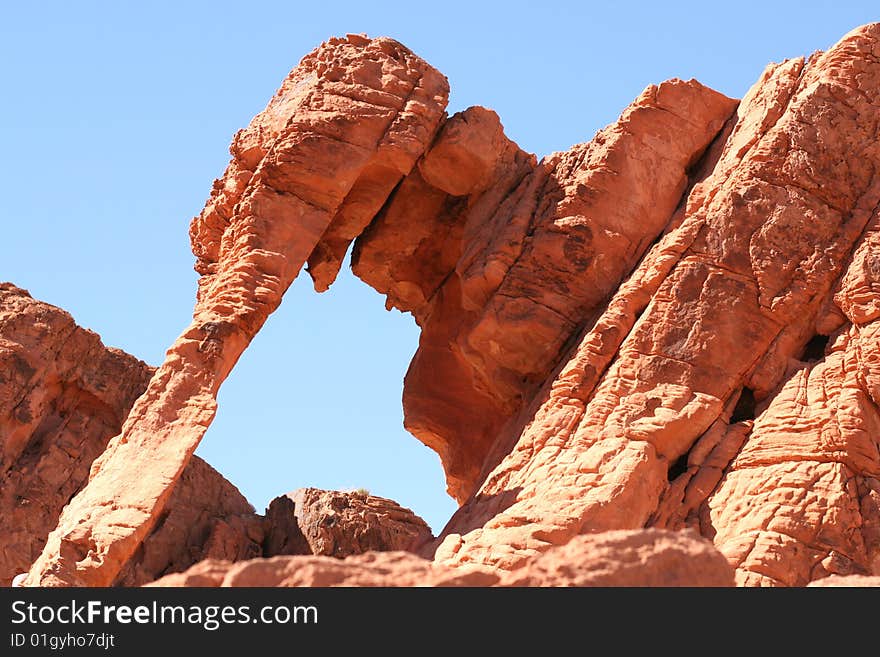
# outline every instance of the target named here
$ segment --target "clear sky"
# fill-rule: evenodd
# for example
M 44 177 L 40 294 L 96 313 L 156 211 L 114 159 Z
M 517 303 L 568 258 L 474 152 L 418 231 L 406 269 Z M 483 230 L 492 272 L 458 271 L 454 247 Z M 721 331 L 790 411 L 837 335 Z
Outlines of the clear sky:
M 478 103 L 497 110 L 511 138 L 539 156 L 591 138 L 649 84 L 672 77 L 695 78 L 731 96 L 740 97 L 769 63 L 827 48 L 853 27 L 880 19 L 878 2 L 551 2 L 229 2 L 79 2 L 0 2 L 0 118 L 4 149 L 0 165 L 0 280 L 12 281 L 39 298 L 67 309 L 81 325 L 97 331 L 105 341 L 156 365 L 191 317 L 196 277 L 186 229 L 228 161 L 229 138 L 263 108 L 289 69 L 326 37 L 354 32 L 396 37 L 448 76 L 452 89 L 450 113 Z M 260 512 L 273 497 L 299 487 L 364 488 L 412 507 L 438 532 L 453 510 L 436 455 L 402 430 L 401 383 L 419 335 L 410 316 L 384 310 L 382 297 L 345 270 L 330 292 L 317 296 L 303 273 L 223 386 L 218 416 L 197 452 L 236 484 Z

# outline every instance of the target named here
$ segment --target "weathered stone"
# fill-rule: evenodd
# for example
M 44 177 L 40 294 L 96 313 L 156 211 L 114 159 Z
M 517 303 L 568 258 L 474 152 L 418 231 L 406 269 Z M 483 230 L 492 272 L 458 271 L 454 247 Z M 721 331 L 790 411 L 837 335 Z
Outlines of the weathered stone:
M 408 509 L 402 507 L 392 500 L 359 492 L 328 491 L 312 488 L 302 488 L 289 495 L 295 505 L 293 512 L 312 554 L 341 557 L 372 551 L 411 551 L 434 537 L 425 521 Z
M 303 555 L 312 554 L 312 550 L 301 529 L 295 512 L 295 506 L 293 500 L 287 496 L 280 496 L 271 501 L 263 521 L 265 539 L 263 545 L 263 556 L 269 557 L 283 555 Z M 226 559 L 232 561 L 237 559 Z
M 442 120 L 448 92 L 447 80 L 397 42 L 383 38 L 371 40 L 354 35 L 344 39 L 332 39 L 302 60 L 263 112 L 235 136 L 231 150 L 233 158 L 222 179 L 216 182 L 205 210 L 192 222 L 191 237 L 201 279 L 192 323 L 176 341 L 117 436 L 93 466 L 89 483 L 67 506 L 28 578 L 30 585 L 106 585 L 112 583 L 162 514 L 174 485 L 215 414 L 217 390 L 307 260 L 334 268 L 338 245 L 361 220 L 382 206 L 388 193 L 429 145 Z
M 168 587 L 192 586 L 205 587 L 305 587 L 356 586 L 379 587 L 444 586 L 492 586 L 498 581 L 498 575 L 478 569 L 442 567 L 408 552 L 373 552 L 341 559 L 324 556 L 280 556 L 264 559 L 256 559 L 235 564 L 222 561 L 206 560 L 181 573 L 166 576 L 147 586 Z
M 605 300 L 668 224 L 688 182 L 688 169 L 695 164 L 735 108 L 736 102 L 695 82 L 672 81 L 648 88 L 618 119 L 589 143 L 549 157 L 537 165 L 504 137 L 496 116 L 476 107 L 449 120 L 432 148 L 355 247 L 354 272 L 387 296 L 389 304 L 414 313 L 423 329 L 418 350 L 407 373 L 404 389 L 405 427 L 442 456 L 450 494 L 464 502 L 478 484 L 486 457 L 506 419 L 516 413 L 553 371 L 567 343 Z M 427 289 L 415 281 L 431 282 Z
M 813 581 L 807 586 L 812 587 L 880 587 L 880 576 L 873 576 L 853 575 L 845 576 L 833 575 L 828 577 Z
M 136 398 L 144 391 L 154 369 L 119 350 L 105 347 L 96 334 L 78 326 L 67 312 L 34 299 L 25 291 L 7 283 L 0 283 L 0 443 L 3 459 L 0 468 L 0 523 L 4 528 L 0 536 L 0 585 L 8 586 L 15 575 L 26 572 L 43 547 L 65 504 L 87 481 L 91 464 L 118 431 Z M 213 552 L 206 536 L 216 523 L 239 522 L 238 514 L 253 514 L 253 509 L 230 483 L 200 459 L 194 457 L 176 485 L 165 514 L 126 567 L 116 584 L 140 585 L 166 573 L 185 569 Z M 247 559 L 263 553 L 246 549 L 233 554 L 223 551 L 225 558 Z
M 352 240 L 354 272 L 387 296 L 387 304 L 412 313 L 423 332 L 404 384 L 405 427 L 440 454 L 450 491 L 462 504 L 439 538 L 419 548 L 434 564 L 396 553 L 344 560 L 289 555 L 224 567 L 214 562 L 192 572 L 193 581 L 213 583 L 372 583 L 389 581 L 431 583 L 473 566 L 508 583 L 631 583 L 629 565 L 640 563 L 641 581 L 660 582 L 649 563 L 668 563 L 670 582 L 682 582 L 691 538 L 652 531 L 613 536 L 608 530 L 692 529 L 713 540 L 744 585 L 802 585 L 834 575 L 876 575 L 880 570 L 880 144 L 880 23 L 853 30 L 827 52 L 770 65 L 740 104 L 697 83 L 672 80 L 649 88 L 594 140 L 537 162 L 508 140 L 495 113 L 475 106 L 444 121 L 446 79 L 394 41 L 356 37 L 332 40 L 304 59 L 263 113 L 233 139 L 233 161 L 190 231 L 201 277 L 193 323 L 170 351 L 117 437 L 93 466 L 90 483 L 66 508 L 26 583 L 104 585 L 116 580 L 160 517 L 190 455 L 213 417 L 217 389 L 307 259 L 317 290 L 329 287 Z M 346 499 L 347 511 L 304 499 L 274 503 L 263 526 L 263 552 L 316 551 L 338 555 L 376 547 L 416 549 L 428 536 L 408 518 L 401 534 L 383 519 L 359 525 L 375 505 Z M 241 560 L 260 532 L 245 513 L 212 521 L 208 544 L 215 555 Z M 719 575 L 716 553 L 704 552 L 707 582 Z M 24 449 L 21 434 L 6 441 L 14 455 Z M 622 558 L 606 569 L 616 540 Z
M 645 526 L 660 511 L 677 463 L 709 432 L 723 445 L 712 466 L 723 471 L 741 441 L 745 446 L 727 474 L 703 469 L 687 503 L 691 509 L 708 497 L 708 513 L 700 512 L 701 528 L 735 564 L 757 576 L 739 575 L 743 584 L 763 579 L 806 584 L 806 553 L 790 576 L 781 577 L 790 556 L 809 545 L 826 555 L 809 577 L 868 567 L 878 547 L 859 547 L 861 524 L 876 527 L 876 512 L 860 510 L 859 497 L 866 495 L 865 477 L 877 479 L 877 433 L 869 430 L 844 445 L 845 456 L 788 456 L 779 453 L 763 472 L 744 459 L 763 441 L 748 434 L 754 417 L 788 378 L 791 360 L 798 358 L 827 317 L 830 297 L 880 200 L 878 125 L 880 117 L 879 23 L 851 32 L 827 53 L 770 67 L 740 105 L 736 122 L 708 176 L 692 189 L 680 219 L 652 250 L 585 333 L 557 377 L 538 396 L 540 402 L 508 427 L 513 439 L 499 438 L 500 459 L 477 492 L 450 521 L 435 557 L 443 563 L 478 563 L 511 569 L 552 546 L 565 543 L 578 533 Z M 837 422 L 872 427 L 876 410 L 854 403 Z M 868 363 L 857 376 L 864 400 L 871 389 Z M 793 412 L 781 409 L 780 433 L 790 437 Z M 822 452 L 828 440 L 815 433 L 804 438 Z M 868 340 L 872 329 L 858 325 L 859 340 Z M 870 316 L 871 305 L 862 296 L 857 307 Z M 854 262 L 864 272 L 865 257 Z M 744 566 L 753 551 L 755 564 Z M 819 483 L 819 496 L 808 492 Z
M 728 587 L 734 585 L 734 571 L 720 552 L 708 540 L 687 532 L 655 530 L 619 530 L 579 536 L 565 544 L 551 549 L 519 569 L 503 575 L 501 586 L 652 587 Z
M 655 530 L 609 532 L 577 537 L 564 546 L 556 547 L 520 568 L 502 577 L 488 569 L 443 566 L 405 552 L 371 552 L 342 559 L 333 559 L 322 556 L 294 556 L 257 559 L 236 564 L 207 559 L 184 572 L 166 576 L 149 586 L 396 586 L 660 586 L 733 586 L 733 569 L 708 540 L 687 533 Z
M 25 291 L 5 282 L 0 285 L 0 462 L 0 585 L 7 586 L 15 575 L 26 571 L 42 548 L 50 531 L 55 527 L 62 508 L 87 480 L 92 461 L 102 453 L 111 437 L 117 433 L 133 402 L 145 389 L 153 370 L 146 364 L 118 350 L 104 347 L 97 334 L 77 326 L 70 314 L 33 298 Z
M 154 580 L 164 574 L 182 571 L 204 558 L 222 558 L 238 561 L 262 556 L 263 525 L 253 508 L 238 490 L 209 465 L 197 457 L 193 457 L 176 484 L 165 511 L 150 533 L 117 578 L 115 585 L 138 586 Z

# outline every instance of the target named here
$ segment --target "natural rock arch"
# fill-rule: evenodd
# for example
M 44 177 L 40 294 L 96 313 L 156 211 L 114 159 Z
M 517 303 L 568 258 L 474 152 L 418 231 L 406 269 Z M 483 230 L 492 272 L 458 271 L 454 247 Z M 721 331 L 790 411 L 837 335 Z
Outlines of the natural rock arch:
M 822 575 L 874 567 L 880 547 L 877 438 L 866 427 L 878 426 L 875 362 L 862 354 L 876 352 L 875 235 L 880 188 L 878 141 L 880 70 L 880 24 L 854 30 L 826 54 L 770 66 L 740 104 L 693 81 L 674 80 L 650 87 L 611 125 L 589 142 L 537 162 L 505 137 L 495 113 L 475 107 L 445 120 L 446 79 L 395 41 L 354 36 L 329 41 L 301 62 L 263 112 L 233 139 L 231 163 L 190 232 L 201 278 L 193 322 L 173 346 L 108 450 L 94 463 L 90 484 L 70 502 L 29 576 L 28 584 L 109 585 L 150 528 L 214 414 L 217 389 L 306 261 L 319 291 L 329 286 L 352 239 L 354 272 L 416 318 L 423 331 L 403 391 L 407 428 L 442 456 L 450 491 L 463 505 L 431 552 L 444 564 L 479 563 L 507 570 L 579 533 L 621 528 L 697 524 L 739 568 L 743 583 L 805 583 Z M 793 457 L 777 450 L 778 430 L 792 410 L 814 417 L 800 429 L 811 440 Z M 792 374 L 790 364 L 816 333 L 834 336 L 828 357 Z M 781 502 L 765 489 L 767 477 L 796 491 L 819 481 L 825 501 Z M 832 381 L 847 394 L 803 407 L 802 394 Z M 755 395 L 757 419 L 729 420 L 744 388 Z M 724 499 L 745 488 L 761 507 L 747 516 Z M 669 482 L 670 467 L 685 455 L 688 467 Z M 786 560 L 785 573 L 773 568 L 779 555 Z M 845 515 L 826 514 L 829 503 Z

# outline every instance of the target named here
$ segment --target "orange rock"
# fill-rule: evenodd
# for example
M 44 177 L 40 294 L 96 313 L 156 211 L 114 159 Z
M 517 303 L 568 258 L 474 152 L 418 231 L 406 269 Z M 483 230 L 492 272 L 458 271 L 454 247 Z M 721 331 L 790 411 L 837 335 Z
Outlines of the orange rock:
M 68 504 L 26 583 L 108 585 L 127 569 L 158 520 L 193 450 L 213 417 L 217 389 L 306 260 L 318 291 L 330 286 L 353 239 L 353 271 L 387 297 L 387 304 L 412 313 L 423 332 L 404 384 L 405 425 L 441 456 L 450 492 L 463 504 L 438 539 L 420 548 L 434 563 L 395 553 L 338 560 L 290 555 L 225 567 L 213 561 L 171 581 L 216 584 L 417 583 L 458 582 L 473 572 L 508 583 L 658 582 L 665 567 L 672 583 L 686 581 L 682 564 L 696 557 L 706 582 L 727 583 L 715 553 L 659 531 L 611 535 L 608 530 L 693 529 L 713 540 L 745 585 L 803 585 L 830 575 L 880 573 L 880 163 L 880 23 L 855 29 L 826 53 L 770 65 L 740 104 L 697 83 L 672 80 L 649 88 L 594 140 L 537 162 L 507 138 L 495 113 L 476 106 L 445 120 L 446 79 L 391 39 L 335 38 L 304 59 L 270 103 L 232 143 L 233 161 L 190 231 L 201 277 L 193 324 L 172 347 L 120 432 L 92 468 L 90 483 Z M 320 516 L 344 518 L 344 528 L 319 528 L 282 497 L 263 526 L 264 551 L 289 554 L 307 549 L 342 554 L 374 546 L 359 535 L 369 507 L 347 499 L 349 511 Z M 214 523 L 207 553 L 240 560 L 259 529 L 241 517 Z M 380 520 L 383 546 L 412 548 L 427 535 L 408 517 L 400 527 Z M 607 554 L 617 549 L 619 579 L 603 579 Z M 626 563 L 645 565 L 630 580 Z
M 31 298 L 27 292 L 7 283 L 0 283 L 0 456 L 0 520 L 4 528 L 0 536 L 0 585 L 7 586 L 15 575 L 26 571 L 45 543 L 47 535 L 55 526 L 62 508 L 87 479 L 91 462 L 103 451 L 111 437 L 117 432 L 133 402 L 145 389 L 153 370 L 146 364 L 118 350 L 105 348 L 97 334 L 77 326 L 69 313 Z
M 324 556 L 280 556 L 237 563 L 209 560 L 202 562 L 185 572 L 164 577 L 148 585 L 159 587 L 329 587 L 334 586 L 387 587 L 436 586 L 491 586 L 499 580 L 497 575 L 477 569 L 459 568 L 444 568 L 408 552 L 371 552 L 341 559 Z
M 834 575 L 811 582 L 808 586 L 813 587 L 880 587 L 880 576 L 866 576 L 858 575 L 842 576 Z
M 555 548 L 519 569 L 500 578 L 496 573 L 480 568 L 443 566 L 404 552 L 371 552 L 342 559 L 314 556 L 293 556 L 256 559 L 235 564 L 214 560 L 205 560 L 184 572 L 166 576 L 148 585 L 162 587 L 244 587 L 361 586 L 403 587 L 414 586 L 643 586 L 707 586 L 720 587 L 733 585 L 733 569 L 709 541 L 687 533 L 656 530 L 620 531 L 578 537 L 564 546 Z
M 412 550 L 434 537 L 423 519 L 389 499 L 358 492 L 329 491 L 312 488 L 302 488 L 289 495 L 295 506 L 293 512 L 311 553 L 339 558 L 371 551 L 389 551 Z
M 487 442 L 502 411 L 498 400 L 474 378 L 475 373 L 456 341 L 458 335 L 476 315 L 462 306 L 457 269 L 464 249 L 487 236 L 473 237 L 473 231 L 483 231 L 500 204 L 509 203 L 510 196 L 534 168 L 536 160 L 507 139 L 496 113 L 474 106 L 447 120 L 436 141 L 354 246 L 352 261 L 353 272 L 387 297 L 386 306 L 411 312 L 422 328 L 419 349 L 412 361 L 404 385 L 404 424 L 409 431 L 440 454 L 446 473 L 449 493 L 461 499 L 467 494 L 468 481 L 478 476 Z
M 306 260 L 329 264 L 321 280 L 329 281 L 340 242 L 367 216 L 383 205 L 388 192 L 422 154 L 439 127 L 448 94 L 446 79 L 394 40 L 355 37 L 332 39 L 302 60 L 266 108 L 232 141 L 232 161 L 222 179 L 216 182 L 206 208 L 192 223 L 191 236 L 201 275 L 193 321 L 171 348 L 142 397 L 136 402 L 121 431 L 93 466 L 88 485 L 68 503 L 27 581 L 29 585 L 107 585 L 113 582 L 162 514 L 174 485 L 214 416 L 218 389 L 249 342 L 272 312 Z
M 619 119 L 591 142 L 545 159 L 538 167 L 504 137 L 496 116 L 476 107 L 448 121 L 436 142 L 355 247 L 354 272 L 388 296 L 388 304 L 413 312 L 423 329 L 419 348 L 407 374 L 404 389 L 405 426 L 442 456 L 450 494 L 464 502 L 478 484 L 484 462 L 506 418 L 517 412 L 551 373 L 569 339 L 600 306 L 667 225 L 687 184 L 689 168 L 697 161 L 735 108 L 735 102 L 695 82 L 672 81 L 647 89 Z M 416 281 L 431 281 L 427 290 Z
M 840 463 L 814 463 L 783 453 L 796 445 L 790 409 L 778 411 L 784 448 L 764 472 L 741 459 L 752 450 L 756 435 L 747 436 L 755 411 L 752 397 L 765 406 L 788 377 L 788 367 L 827 320 L 827 302 L 880 198 L 878 127 L 880 123 L 880 66 L 876 57 L 880 23 L 853 31 L 825 55 L 770 67 L 740 106 L 736 123 L 709 175 L 691 190 L 682 218 L 657 244 L 584 334 L 555 381 L 545 387 L 534 415 L 530 411 L 510 426 L 514 439 L 504 444 L 499 461 L 477 492 L 450 521 L 435 557 L 442 563 L 477 563 L 512 569 L 534 555 L 583 532 L 640 527 L 663 512 L 663 496 L 684 494 L 667 491 L 677 461 L 698 446 L 720 445 L 713 473 L 704 468 L 686 503 L 691 507 L 708 497 L 709 512 L 701 526 L 736 566 L 755 560 L 746 570 L 788 583 L 807 583 L 804 567 L 816 548 L 825 560 L 810 576 L 868 567 L 877 548 L 876 529 L 871 529 L 873 547 L 859 549 L 862 524 L 876 528 L 875 501 L 859 506 L 877 476 L 877 440 L 850 440 L 842 447 L 856 471 Z M 852 403 L 846 423 L 872 426 L 875 410 Z M 816 433 L 803 437 L 821 452 L 829 440 Z M 741 442 L 746 445 L 723 479 L 720 473 Z M 819 502 L 805 489 L 820 484 Z M 740 583 L 754 583 L 741 572 Z
M 652 587 L 729 587 L 734 585 L 734 571 L 724 557 L 708 540 L 687 532 L 655 530 L 619 530 L 575 537 L 566 544 L 549 550 L 517 570 L 505 574 L 500 581 L 501 586 Z
M 7 585 L 38 556 L 67 501 L 87 482 L 91 462 L 100 454 L 120 428 L 136 397 L 143 392 L 155 369 L 118 350 L 104 347 L 95 333 L 78 327 L 68 313 L 31 298 L 24 290 L 0 282 L 0 401 L 0 434 L 3 459 L 0 519 L 6 528 L 0 539 L 0 584 Z M 390 500 L 361 494 L 305 489 L 294 495 L 303 502 L 295 514 L 293 502 L 285 496 L 273 502 L 265 518 L 258 515 L 237 489 L 197 456 L 192 458 L 175 485 L 165 510 L 149 535 L 118 575 L 113 585 L 138 586 L 172 572 L 182 571 L 205 558 L 241 561 L 266 555 L 318 553 L 339 556 L 373 550 L 402 550 L 432 537 L 423 520 Z M 301 532 L 299 522 L 308 530 L 314 550 Z
M 0 283 L 0 445 L 3 457 L 0 480 L 0 521 L 5 529 L 0 535 L 0 585 L 8 585 L 17 574 L 26 572 L 43 547 L 65 504 L 87 482 L 90 465 L 120 428 L 135 399 L 144 391 L 154 369 L 120 350 L 104 347 L 96 334 L 76 325 L 69 313 L 31 298 L 25 291 L 7 283 Z M 175 570 L 183 570 L 211 553 L 204 537 L 214 523 L 237 522 L 239 514 L 253 514 L 253 509 L 230 483 L 199 458 L 193 458 L 175 487 L 165 514 L 115 584 L 138 585 Z M 246 551 L 234 556 L 241 559 L 257 556 L 262 552 Z
M 176 484 L 163 514 L 141 545 L 132 560 L 128 561 L 114 582 L 115 586 L 140 586 L 165 574 L 182 571 L 204 558 L 223 558 L 239 561 L 261 556 L 264 533 L 263 519 L 256 515 L 252 506 L 237 489 L 213 468 L 198 457 L 193 457 Z

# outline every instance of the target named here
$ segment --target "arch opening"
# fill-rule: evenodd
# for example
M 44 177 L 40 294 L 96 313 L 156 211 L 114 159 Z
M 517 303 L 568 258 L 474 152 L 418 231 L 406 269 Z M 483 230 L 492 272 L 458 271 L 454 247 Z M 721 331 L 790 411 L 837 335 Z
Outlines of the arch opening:
M 251 343 L 218 395 L 219 412 L 196 452 L 220 472 L 261 512 L 275 498 L 304 486 L 340 490 L 366 489 L 372 494 L 393 499 L 422 517 L 437 534 L 458 506 L 445 492 L 445 478 L 438 455 L 404 430 L 401 397 L 404 375 L 418 343 L 419 329 L 409 314 L 384 310 L 384 297 L 356 278 L 351 272 L 349 255 L 329 293 L 316 295 L 307 272 L 302 272 L 288 290 L 282 304 Z

